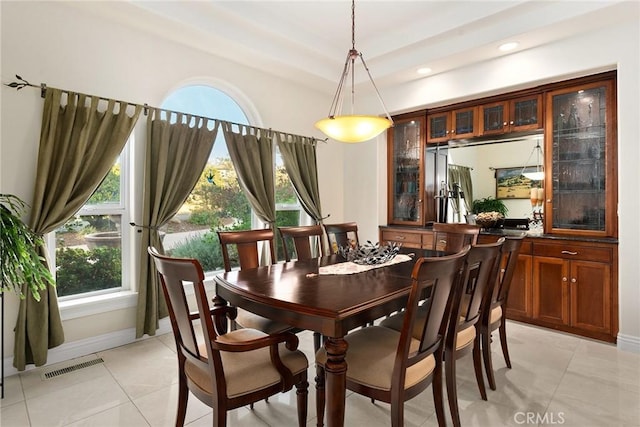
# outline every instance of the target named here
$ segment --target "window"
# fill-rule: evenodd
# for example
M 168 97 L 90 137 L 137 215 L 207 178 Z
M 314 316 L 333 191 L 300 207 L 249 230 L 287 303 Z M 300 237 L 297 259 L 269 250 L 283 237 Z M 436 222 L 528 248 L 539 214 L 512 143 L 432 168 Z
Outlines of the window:
M 128 225 L 123 228 L 123 224 L 128 224 L 127 182 L 128 184 L 128 148 L 125 148 L 99 187 L 79 212 L 49 236 L 50 257 L 56 275 L 57 293 L 62 301 L 82 297 L 119 291 L 129 288 L 127 257 L 124 256 L 123 249 L 128 247 Z
M 259 220 L 253 214 L 250 206 L 240 186 L 222 134 L 220 130 L 205 170 L 190 196 L 178 213 L 162 230 L 165 234 L 163 242 L 166 251 L 174 256 L 195 258 L 200 261 L 205 271 L 215 271 L 224 268 L 219 244 L 215 230 L 244 230 L 258 227 Z M 166 109 L 215 118 L 241 124 L 249 124 L 249 120 L 238 104 L 227 94 L 210 86 L 196 85 L 182 88 L 171 94 L 161 106 Z M 276 164 L 276 185 L 277 225 L 296 225 L 300 223 L 301 209 L 278 153 Z M 280 249 L 278 259 L 285 259 Z M 275 243 L 280 246 L 279 237 Z

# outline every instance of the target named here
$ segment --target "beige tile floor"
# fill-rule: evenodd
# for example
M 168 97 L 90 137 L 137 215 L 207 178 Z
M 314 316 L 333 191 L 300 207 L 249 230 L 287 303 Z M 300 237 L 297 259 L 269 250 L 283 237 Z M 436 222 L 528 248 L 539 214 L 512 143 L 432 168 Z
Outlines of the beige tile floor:
M 621 352 L 614 346 L 511 322 L 507 325 L 513 369 L 507 369 L 497 342 L 493 344 L 497 391 L 488 390 L 488 401 L 481 401 L 477 388 L 470 355 L 458 360 L 458 391 L 462 426 L 529 426 L 533 425 L 594 426 L 640 426 L 640 354 Z M 173 339 L 170 334 L 156 337 L 84 357 L 73 362 L 102 358 L 104 362 L 50 379 L 43 379 L 43 374 L 66 364 L 61 364 L 32 370 L 7 378 L 5 399 L 1 401 L 0 427 L 78 426 L 174 426 L 177 394 L 177 366 Z M 246 407 L 230 412 L 228 425 L 233 426 L 297 426 L 295 395 L 290 392 L 257 404 L 253 411 Z M 374 427 L 390 425 L 389 406 L 383 403 L 372 404 L 367 398 L 348 393 L 345 425 Z M 405 426 L 436 426 L 431 388 L 405 404 Z M 186 424 L 191 427 L 210 426 L 212 422 L 211 410 L 192 396 L 188 407 Z M 312 361 L 312 334 L 307 332 L 301 334 L 300 347 Z M 315 425 L 315 391 L 310 387 L 308 425 Z

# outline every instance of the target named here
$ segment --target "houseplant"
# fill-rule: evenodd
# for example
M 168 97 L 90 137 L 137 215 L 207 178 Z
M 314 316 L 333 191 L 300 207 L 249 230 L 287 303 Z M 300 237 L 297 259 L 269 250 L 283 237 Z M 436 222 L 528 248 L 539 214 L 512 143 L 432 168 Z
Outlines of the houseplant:
M 475 220 L 476 224 L 484 228 L 492 228 L 497 226 L 506 215 L 508 211 L 508 209 L 502 200 L 492 198 L 491 196 L 486 198 L 474 200 L 472 204 L 472 213 L 475 214 Z
M 24 283 L 36 301 L 40 300 L 40 291 L 46 289 L 46 285 L 55 285 L 54 277 L 43 262 L 44 258 L 38 253 L 37 247 L 43 244 L 43 237 L 37 234 L 20 219 L 27 207 L 26 203 L 16 196 L 8 194 L 0 194 L 0 292 L 13 291 L 22 298 L 26 297 L 22 292 L 22 287 Z

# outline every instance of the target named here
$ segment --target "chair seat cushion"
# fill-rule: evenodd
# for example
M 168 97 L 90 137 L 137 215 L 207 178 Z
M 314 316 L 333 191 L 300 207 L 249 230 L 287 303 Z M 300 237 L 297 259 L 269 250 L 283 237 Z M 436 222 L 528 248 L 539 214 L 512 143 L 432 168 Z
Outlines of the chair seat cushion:
M 220 352 L 221 356 L 225 379 L 227 384 L 227 397 L 232 398 L 265 388 L 280 382 L 281 378 L 276 368 L 272 365 L 268 347 L 244 352 Z M 308 369 L 308 361 L 305 355 L 299 350 L 289 351 L 283 344 L 279 344 L 279 351 L 282 362 L 295 375 Z M 188 378 L 208 393 L 213 394 L 213 386 L 209 372 L 203 369 L 201 365 L 197 365 L 187 359 L 185 363 L 185 372 Z M 246 328 L 230 332 L 219 337 L 218 340 L 226 343 L 241 342 L 261 338 L 268 335 L 260 331 Z M 206 347 L 204 343 L 199 345 L 201 354 L 206 356 Z
M 490 319 L 489 324 L 493 324 L 499 321 L 502 317 L 502 306 L 495 306 L 497 307 L 493 308 L 490 314 Z
M 459 350 L 471 344 L 476 336 L 476 329 L 473 325 L 459 331 L 458 332 L 456 338 L 456 350 Z M 463 319 L 465 318 L 460 318 Z
M 348 368 L 346 373 L 348 381 L 359 383 L 369 387 L 388 391 L 391 387 L 391 381 L 400 333 L 386 327 L 372 326 L 361 329 L 349 334 L 345 338 L 348 343 L 346 358 Z M 409 388 L 429 376 L 435 368 L 435 357 L 431 355 L 423 360 L 408 368 L 406 373 L 405 388 Z M 325 349 L 321 348 L 316 354 L 316 362 L 322 366 L 326 363 L 327 357 Z M 410 353 L 416 351 L 420 341 L 413 339 L 410 345 Z
M 236 321 L 240 327 L 258 330 L 268 334 L 273 334 L 286 331 L 293 328 L 289 325 L 272 320 L 258 315 L 246 310 L 238 308 L 237 313 Z

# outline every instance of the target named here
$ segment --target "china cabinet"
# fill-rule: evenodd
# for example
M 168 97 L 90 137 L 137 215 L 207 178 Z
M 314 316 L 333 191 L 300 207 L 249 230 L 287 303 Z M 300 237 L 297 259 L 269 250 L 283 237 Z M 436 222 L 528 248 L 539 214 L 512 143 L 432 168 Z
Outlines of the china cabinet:
M 481 105 L 479 108 L 479 135 L 495 135 L 504 133 L 537 130 L 542 128 L 542 94 L 534 94 L 515 99 L 499 101 Z
M 547 197 L 545 205 L 545 233 L 599 236 L 605 237 L 617 236 L 616 206 L 617 200 L 615 97 L 613 80 L 605 80 L 547 92 L 547 112 L 545 132 L 546 147 L 545 152 L 545 163 L 550 170 L 546 174 L 545 184 Z
M 427 116 L 427 143 L 438 143 L 445 142 L 452 139 L 467 138 L 473 137 L 478 135 L 478 106 L 472 106 L 457 109 L 429 114 Z
M 424 225 L 423 201 L 424 193 L 424 160 L 425 134 L 425 117 L 424 113 L 394 119 L 394 126 L 388 130 L 388 201 L 388 222 L 391 224 Z
M 618 270 L 616 90 L 616 71 L 544 85 L 519 91 L 407 114 L 394 118 L 396 125 L 388 134 L 388 225 L 380 227 L 380 242 L 395 242 L 409 248 L 431 248 L 434 237 L 427 220 L 434 219 L 424 195 L 430 194 L 430 185 L 424 181 L 435 168 L 430 161 L 430 152 L 457 138 L 472 138 L 469 142 L 497 143 L 501 140 L 544 131 L 544 204 L 543 232 L 531 233 L 525 237 L 510 290 L 506 312 L 507 318 L 611 342 L 616 342 L 618 330 Z M 500 233 L 482 232 L 478 243 L 488 243 L 496 240 Z

